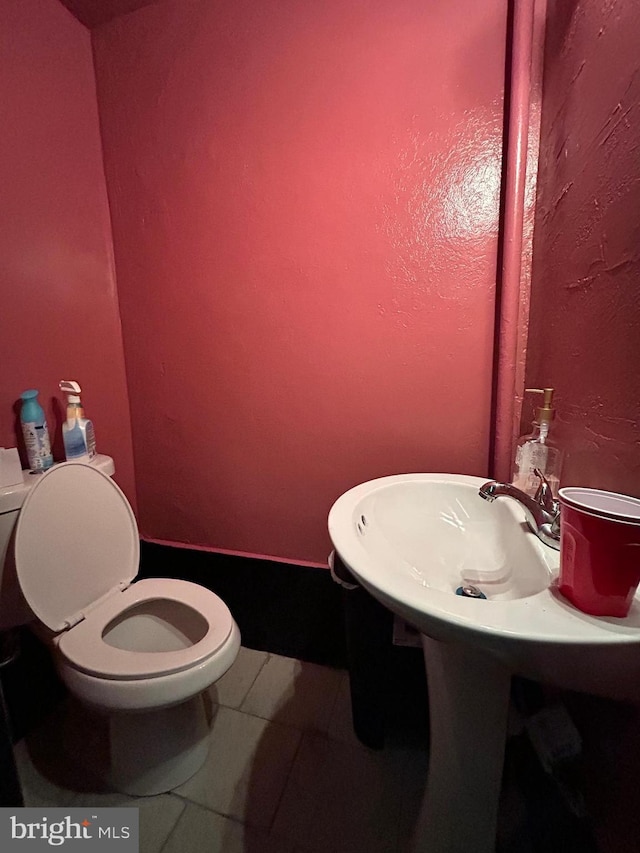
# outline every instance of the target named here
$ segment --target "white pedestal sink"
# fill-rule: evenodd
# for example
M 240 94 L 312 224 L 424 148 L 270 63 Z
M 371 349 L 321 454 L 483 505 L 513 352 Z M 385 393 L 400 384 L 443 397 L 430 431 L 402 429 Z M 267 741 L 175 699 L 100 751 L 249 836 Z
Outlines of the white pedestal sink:
M 329 534 L 342 561 L 372 595 L 421 631 L 428 679 L 431 728 L 429 776 L 414 846 L 415 853 L 493 853 L 503 760 L 511 674 L 518 674 L 566 688 L 617 698 L 640 700 L 640 602 L 637 596 L 627 618 L 595 617 L 579 612 L 557 592 L 556 581 L 560 554 L 540 542 L 526 525 L 524 511 L 515 501 L 504 498 L 488 504 L 477 495 L 483 479 L 464 475 L 410 474 L 377 479 L 357 486 L 338 498 L 329 515 Z M 456 589 L 472 583 L 486 595 L 485 601 L 456 595 Z

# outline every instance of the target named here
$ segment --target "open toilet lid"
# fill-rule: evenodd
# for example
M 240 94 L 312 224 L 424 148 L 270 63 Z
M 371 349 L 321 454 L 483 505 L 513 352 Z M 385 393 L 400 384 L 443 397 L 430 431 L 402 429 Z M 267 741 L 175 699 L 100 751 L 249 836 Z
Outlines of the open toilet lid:
M 56 633 L 75 623 L 90 605 L 109 592 L 129 583 L 137 574 L 139 559 L 138 529 L 133 512 L 125 496 L 113 480 L 89 464 L 72 462 L 58 465 L 39 477 L 25 500 L 16 525 L 15 542 L 16 570 L 23 594 L 37 617 Z

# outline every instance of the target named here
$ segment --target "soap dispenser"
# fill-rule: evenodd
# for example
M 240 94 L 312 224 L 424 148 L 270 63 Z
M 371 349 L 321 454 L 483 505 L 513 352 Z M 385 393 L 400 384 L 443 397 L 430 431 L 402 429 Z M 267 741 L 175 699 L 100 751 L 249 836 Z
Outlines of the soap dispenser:
M 517 443 L 512 481 L 514 485 L 534 498 L 540 484 L 540 479 L 535 472 L 536 468 L 543 474 L 550 486 L 554 497 L 557 497 L 563 459 L 563 452 L 549 436 L 552 422 L 555 416 L 555 409 L 553 405 L 554 388 L 536 389 L 525 389 L 525 393 L 533 393 L 543 395 L 542 406 L 536 407 L 532 433 L 521 436 Z

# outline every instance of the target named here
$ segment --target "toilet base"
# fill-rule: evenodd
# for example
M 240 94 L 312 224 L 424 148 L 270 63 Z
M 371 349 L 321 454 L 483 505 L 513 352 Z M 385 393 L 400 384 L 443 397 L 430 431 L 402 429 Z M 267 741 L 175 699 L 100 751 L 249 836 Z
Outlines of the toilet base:
M 209 744 L 209 730 L 202 693 L 193 698 L 178 705 L 147 712 L 133 713 L 115 713 L 110 716 L 111 785 L 119 792 L 135 796 L 150 796 L 169 791 L 180 785 L 197 772 L 206 760 Z

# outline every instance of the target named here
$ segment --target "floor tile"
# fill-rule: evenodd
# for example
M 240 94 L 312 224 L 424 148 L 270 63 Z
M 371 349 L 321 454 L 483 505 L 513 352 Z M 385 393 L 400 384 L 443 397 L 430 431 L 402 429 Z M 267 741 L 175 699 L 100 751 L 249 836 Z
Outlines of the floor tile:
M 92 806 L 100 808 L 123 807 L 137 807 L 138 801 L 152 802 L 155 798 L 154 797 L 144 798 L 137 798 L 120 792 L 112 791 L 107 791 L 103 792 L 86 792 L 76 793 L 70 805 L 77 807 L 90 807 Z M 169 796 L 164 794 L 159 796 Z M 177 802 L 181 802 L 177 797 Z
M 272 837 L 265 831 L 254 829 L 193 804 L 189 803 L 164 847 L 161 853 L 199 853 L 204 850 L 208 853 L 294 853 L 294 848 L 285 840 Z
M 426 749 L 409 749 L 400 750 L 399 754 L 404 769 L 400 813 L 400 820 L 398 840 L 398 853 L 414 849 L 411 842 L 419 825 L 422 805 L 426 791 L 428 770 L 428 755 Z
M 167 839 L 184 811 L 185 805 L 179 798 L 168 794 L 153 797 L 139 798 L 134 800 L 130 805 L 139 809 L 139 832 L 140 844 L 139 853 L 160 853 Z M 185 849 L 183 853 L 191 853 Z
M 156 796 L 135 798 L 115 792 L 100 794 L 94 794 L 86 793 L 78 794 L 69 805 L 73 807 L 95 807 L 100 808 L 119 807 L 137 808 L 139 812 L 139 853 L 159 853 L 184 810 L 185 804 L 181 798 L 168 794 L 161 794 Z
M 310 730 L 326 731 L 335 701 L 342 672 L 332 668 L 272 654 L 264 665 L 241 706 L 241 711 L 264 718 Z
M 253 684 L 261 669 L 267 660 L 268 653 L 241 647 L 235 662 L 223 677 L 210 687 L 208 692 L 213 703 L 232 708 L 239 708 Z
M 334 704 L 330 714 L 327 729 L 327 735 L 332 739 L 357 746 L 361 745 L 354 731 L 353 725 L 351 699 L 348 672 L 342 672 L 340 676 Z
M 69 805 L 76 795 L 75 791 L 64 787 L 47 777 L 47 773 L 37 768 L 34 764 L 26 741 L 22 740 L 14 746 L 14 753 L 24 801 L 25 807 L 48 807 Z
M 203 768 L 191 779 L 176 789 L 176 793 L 191 801 L 253 826 L 268 828 L 271 823 L 300 741 L 300 732 L 293 728 L 281 725 L 227 708 L 220 707 L 213 726 L 209 756 Z
M 140 809 L 141 853 L 350 853 L 406 853 L 426 781 L 426 756 L 424 751 L 399 748 L 394 740 L 384 751 L 370 751 L 356 739 L 352 729 L 348 674 L 342 671 L 242 648 L 234 666 L 207 694 L 212 709 L 211 752 L 202 770 L 172 793 L 138 799 L 110 791 L 104 781 L 108 755 L 106 719 L 70 699 L 61 704 L 27 740 L 14 748 L 27 806 L 132 806 Z
M 335 741 L 319 735 L 305 733 L 273 824 L 273 831 L 293 841 L 303 850 L 326 850 L 332 853 L 397 853 L 401 835 L 401 816 L 407 775 L 406 756 L 402 752 L 387 750 L 377 752 Z

